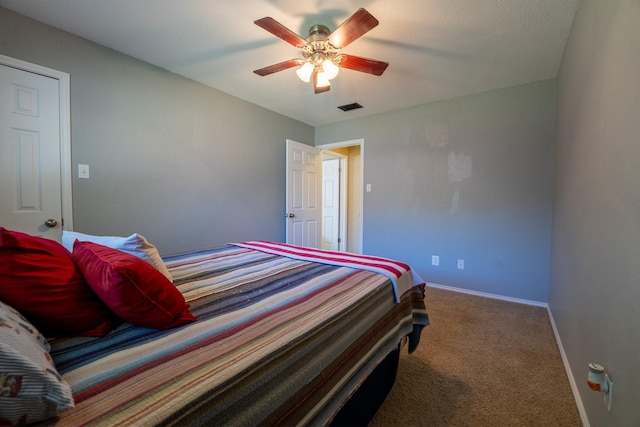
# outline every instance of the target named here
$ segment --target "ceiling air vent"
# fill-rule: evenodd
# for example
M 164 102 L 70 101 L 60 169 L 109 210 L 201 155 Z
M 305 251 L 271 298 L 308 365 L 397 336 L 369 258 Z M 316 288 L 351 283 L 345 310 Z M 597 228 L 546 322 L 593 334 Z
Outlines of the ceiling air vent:
M 358 103 L 354 103 L 350 104 L 347 104 L 337 107 L 343 111 L 350 111 L 356 109 L 363 108 L 363 106 Z

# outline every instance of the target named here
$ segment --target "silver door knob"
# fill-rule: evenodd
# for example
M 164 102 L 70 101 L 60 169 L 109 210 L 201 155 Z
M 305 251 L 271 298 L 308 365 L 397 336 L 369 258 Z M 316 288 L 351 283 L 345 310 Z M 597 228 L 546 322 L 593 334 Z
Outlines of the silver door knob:
M 57 224 L 57 220 L 53 219 L 47 219 L 44 224 L 45 224 L 46 227 L 51 228 L 56 227 L 58 223 Z
M 292 213 L 287 213 L 289 214 L 285 214 L 285 218 L 292 218 L 296 216 Z

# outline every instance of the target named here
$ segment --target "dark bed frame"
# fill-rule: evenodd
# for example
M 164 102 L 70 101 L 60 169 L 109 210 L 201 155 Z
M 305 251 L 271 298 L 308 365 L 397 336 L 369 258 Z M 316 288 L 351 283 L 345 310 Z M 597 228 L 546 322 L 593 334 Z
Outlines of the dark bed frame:
M 360 426 L 367 426 L 393 387 L 396 378 L 400 352 L 399 347 L 388 354 L 374 370 L 333 419 L 331 425 L 335 427 Z

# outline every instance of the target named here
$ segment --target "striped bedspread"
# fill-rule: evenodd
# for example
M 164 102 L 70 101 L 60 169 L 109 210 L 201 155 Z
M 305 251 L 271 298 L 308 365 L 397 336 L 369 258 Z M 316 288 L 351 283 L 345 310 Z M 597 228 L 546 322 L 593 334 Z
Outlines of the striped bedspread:
M 376 272 L 384 275 L 390 279 L 393 285 L 396 302 L 400 301 L 401 296 L 415 286 L 426 284 L 407 264 L 386 258 L 373 256 L 354 254 L 344 252 L 330 251 L 287 244 L 265 241 L 250 241 L 248 242 L 234 243 L 234 245 L 292 258 L 296 259 L 356 268 Z
M 167 257 L 165 262 L 198 321 L 169 331 L 157 331 L 125 324 L 105 337 L 62 339 L 52 342 L 52 356 L 59 371 L 72 387 L 77 406 L 61 416 L 53 425 L 145 425 L 320 425 L 328 423 L 359 385 L 383 358 L 406 336 L 429 324 L 420 283 L 401 294 L 397 303 L 392 282 L 387 276 L 369 270 L 292 258 L 236 245 L 228 245 L 220 248 Z

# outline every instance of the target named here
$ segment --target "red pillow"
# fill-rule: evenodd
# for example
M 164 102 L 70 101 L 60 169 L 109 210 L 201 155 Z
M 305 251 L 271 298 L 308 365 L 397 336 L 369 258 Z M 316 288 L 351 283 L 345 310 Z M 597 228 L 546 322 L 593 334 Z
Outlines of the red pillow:
M 89 287 L 74 263 L 69 251 L 56 241 L 9 230 L 0 227 L 0 300 L 14 307 L 32 323 L 44 335 L 48 337 L 75 336 L 102 336 L 111 331 L 117 319 Z
M 124 320 L 139 326 L 155 329 L 168 329 L 197 320 L 189 311 L 189 307 L 180 291 L 160 272 L 147 262 L 133 255 L 95 243 L 75 241 L 72 256 L 90 286 L 110 309 Z

